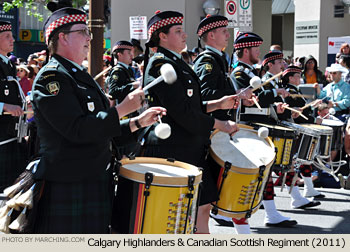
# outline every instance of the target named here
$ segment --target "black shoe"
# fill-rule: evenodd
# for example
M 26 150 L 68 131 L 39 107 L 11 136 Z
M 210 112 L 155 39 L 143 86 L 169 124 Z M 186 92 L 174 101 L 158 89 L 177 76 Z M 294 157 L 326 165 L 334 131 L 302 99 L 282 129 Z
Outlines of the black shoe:
M 297 209 L 303 209 L 317 206 L 321 204 L 321 202 L 317 201 L 312 201 L 306 204 L 296 208 Z
M 297 225 L 297 221 L 293 220 L 284 220 L 284 221 L 277 223 L 265 223 L 266 226 L 275 227 L 292 227 L 296 225 Z
M 213 215 L 210 215 L 211 219 L 212 218 L 221 226 L 234 227 L 234 225 L 232 221 L 228 221 L 221 219 L 217 218 Z
M 313 196 L 313 197 L 318 199 L 325 198 L 325 195 L 323 194 L 318 194 L 320 195 Z

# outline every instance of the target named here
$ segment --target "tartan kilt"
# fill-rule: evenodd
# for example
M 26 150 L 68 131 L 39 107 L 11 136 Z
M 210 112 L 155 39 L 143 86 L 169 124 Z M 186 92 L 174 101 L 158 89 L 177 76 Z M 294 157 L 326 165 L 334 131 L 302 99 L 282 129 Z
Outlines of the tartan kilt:
M 27 157 L 27 146 L 23 138 L 22 143 L 18 143 L 16 140 L 6 144 L 0 146 L 0 193 L 7 187 L 13 184 L 13 183 L 17 178 L 25 169 L 28 162 Z
M 43 193 L 38 205 L 37 217 L 34 226 L 34 233 L 47 234 L 47 233 L 60 234 L 84 234 L 82 233 L 96 234 L 109 233 L 109 227 L 111 219 L 112 205 L 112 178 L 110 172 L 105 172 L 100 178 L 90 181 L 82 181 L 71 183 L 66 183 L 49 181 L 45 181 Z

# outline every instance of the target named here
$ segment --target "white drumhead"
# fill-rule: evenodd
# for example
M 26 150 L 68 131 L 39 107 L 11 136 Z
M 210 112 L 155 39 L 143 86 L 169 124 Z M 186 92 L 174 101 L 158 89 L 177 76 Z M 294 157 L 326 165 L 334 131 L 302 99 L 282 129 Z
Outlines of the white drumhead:
M 301 124 L 302 126 L 313 129 L 317 130 L 321 132 L 321 134 L 331 134 L 333 133 L 333 129 L 330 127 L 325 125 L 311 124 Z
M 257 131 L 241 128 L 232 138 L 234 140 L 230 140 L 229 134 L 220 131 L 214 134 L 211 139 L 211 149 L 215 154 L 218 157 L 225 162 L 230 162 L 233 166 L 243 168 L 251 169 L 255 169 L 263 165 L 267 165 L 274 159 L 275 155 L 274 148 L 270 145 L 268 141 L 258 136 Z
M 144 174 L 148 172 L 152 172 L 154 176 L 171 177 L 187 177 L 190 175 L 196 176 L 200 175 L 200 173 L 199 169 L 192 169 L 190 170 L 175 166 L 166 165 L 162 164 L 150 163 L 133 163 L 129 164 L 123 164 L 123 167 L 128 170 L 130 170 L 136 173 Z
M 329 119 L 323 119 L 322 121 L 322 125 L 333 126 L 342 126 L 345 124 L 341 121 Z
M 320 131 L 315 129 L 316 128 L 309 127 L 305 127 L 305 126 L 294 123 L 289 122 L 285 121 L 282 121 L 282 124 L 294 129 L 295 130 L 299 133 L 301 133 L 313 136 L 318 136 L 320 135 Z

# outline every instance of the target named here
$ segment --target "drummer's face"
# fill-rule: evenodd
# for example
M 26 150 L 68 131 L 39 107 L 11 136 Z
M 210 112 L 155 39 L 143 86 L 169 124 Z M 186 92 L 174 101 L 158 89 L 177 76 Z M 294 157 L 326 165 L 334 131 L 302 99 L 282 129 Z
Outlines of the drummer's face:
M 250 47 L 252 48 L 248 48 L 249 54 L 249 59 L 252 64 L 256 64 L 259 63 L 260 49 L 259 47 Z
M 160 34 L 161 44 L 162 45 L 166 48 L 175 52 L 179 53 L 186 47 L 186 43 L 187 35 L 184 31 L 182 25 L 175 25 L 170 28 L 168 33 L 167 34 L 163 33 Z
M 300 83 L 301 74 L 299 73 L 295 73 L 294 75 L 289 77 L 289 82 L 294 85 L 299 85 Z
M 322 118 L 328 114 L 329 114 L 329 109 L 327 108 L 323 109 L 322 111 L 318 111 L 320 112 L 318 113 L 321 118 L 322 116 Z M 328 119 L 329 117 L 329 115 L 328 116 L 323 119 Z

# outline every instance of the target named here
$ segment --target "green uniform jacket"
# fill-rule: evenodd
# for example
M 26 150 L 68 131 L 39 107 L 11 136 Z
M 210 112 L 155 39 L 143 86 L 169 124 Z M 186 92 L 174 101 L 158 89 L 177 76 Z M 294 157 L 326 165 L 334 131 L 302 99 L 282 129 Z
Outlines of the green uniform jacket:
M 132 91 L 134 90 L 133 86 L 131 83 L 135 81 L 133 72 L 130 66 L 128 70 L 124 65 L 118 63 L 112 70 L 110 73 L 109 77 L 107 78 L 106 83 L 108 85 L 109 89 L 109 95 L 111 95 L 113 99 L 117 99 L 118 103 L 122 102 L 127 95 Z
M 300 116 L 294 119 L 294 122 L 297 123 L 315 123 L 315 117 L 313 116 L 313 112 L 310 106 L 307 108 L 303 110 L 303 116 L 304 114 L 307 118 L 308 116 L 308 120 Z M 306 101 L 301 97 L 290 97 L 290 96 L 285 98 L 286 103 L 288 103 L 292 108 L 295 107 L 299 108 L 303 107 L 306 103 Z M 295 86 L 291 84 L 287 84 L 284 88 L 291 94 L 302 94 L 299 89 Z
M 110 145 L 112 137 L 123 135 L 122 141 L 131 137 L 128 119 L 121 124 L 115 107 L 110 108 L 108 100 L 100 87 L 87 72 L 82 71 L 70 62 L 58 55 L 53 55 L 49 63 L 41 69 L 34 82 L 31 98 L 40 141 L 40 149 L 41 159 L 35 177 L 51 181 L 68 182 L 98 178 L 106 169 L 107 165 L 111 158 L 111 149 Z
M 195 59 L 193 68 L 195 72 L 201 81 L 201 91 L 202 99 L 205 101 L 215 100 L 227 95 L 234 95 L 236 92 L 230 78 L 228 74 L 228 69 L 226 60 L 215 52 L 207 48 L 207 50 L 203 52 Z M 211 113 L 212 116 L 218 119 L 225 120 L 233 119 L 233 115 L 228 116 L 228 110 L 217 110 Z
M 157 137 L 153 130 L 149 133 L 146 142 L 146 155 L 153 156 L 174 158 L 180 161 L 187 162 L 196 165 L 201 161 L 201 156 L 204 152 L 205 147 L 208 147 L 210 133 L 214 125 L 214 119 L 206 114 L 206 104 L 202 102 L 200 91 L 200 81 L 197 76 L 193 71 L 186 63 L 171 52 L 159 46 L 158 51 L 151 57 L 146 69 L 144 78 L 146 86 L 160 75 L 160 68 L 163 64 L 168 63 L 174 67 L 177 75 L 177 80 L 171 85 L 162 82 L 155 86 L 149 89 L 150 99 L 150 106 L 161 106 L 167 109 L 167 115 L 161 120 L 171 126 L 171 136 L 164 140 Z
M 0 102 L 15 105 L 22 106 L 22 102 L 19 91 L 17 83 L 14 81 L 8 81 L 8 77 L 12 78 L 16 78 L 16 67 L 12 65 L 11 60 L 7 65 L 0 57 Z M 6 115 L 2 114 L 0 117 L 0 141 L 10 139 L 8 138 L 16 137 L 15 124 L 18 123 L 18 117 L 14 117 L 10 115 Z

